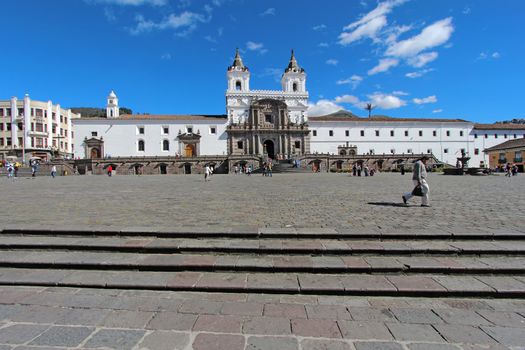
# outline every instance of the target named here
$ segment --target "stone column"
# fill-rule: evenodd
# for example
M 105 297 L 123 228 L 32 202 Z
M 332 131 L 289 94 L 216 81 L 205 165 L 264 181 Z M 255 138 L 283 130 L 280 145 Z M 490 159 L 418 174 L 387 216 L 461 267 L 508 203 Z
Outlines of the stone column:
M 57 124 L 55 135 L 56 133 L 57 148 L 59 151 L 60 153 L 62 150 L 60 146 L 60 142 L 64 140 L 61 137 L 61 132 L 62 134 L 61 128 L 62 130 L 60 119 L 61 112 L 61 108 L 59 104 L 57 104 L 55 108 L 55 118 L 56 126 Z
M 12 97 L 11 100 L 11 136 L 12 148 L 16 148 L 20 146 L 21 147 L 22 146 L 18 144 L 18 126 L 16 118 L 17 118 L 18 114 L 17 97 Z
M 67 112 L 67 119 L 68 117 L 67 124 L 67 144 L 68 142 L 67 152 L 71 154 L 73 153 L 72 150 L 72 129 L 71 114 L 71 109 L 68 109 Z M 103 156 L 102 149 L 101 150 L 101 156 Z
M 47 136 L 48 142 L 48 147 L 51 149 L 53 145 L 52 142 L 53 138 L 52 127 L 52 121 L 53 123 L 52 116 L 52 102 L 50 101 L 47 102 L 47 107 L 46 111 L 47 115 L 47 120 L 48 138 Z M 54 156 L 54 154 L 51 155 Z
M 28 94 L 26 94 L 24 98 L 24 133 L 22 137 L 24 138 L 26 150 L 31 147 L 35 147 L 35 145 L 31 145 L 31 138 L 29 135 L 28 131 L 31 130 L 31 106 L 30 99 Z

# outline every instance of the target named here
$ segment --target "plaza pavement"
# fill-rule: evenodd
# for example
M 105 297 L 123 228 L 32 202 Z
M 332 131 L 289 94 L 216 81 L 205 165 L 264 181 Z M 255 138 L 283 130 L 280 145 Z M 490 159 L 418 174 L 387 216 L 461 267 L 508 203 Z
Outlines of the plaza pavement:
M 0 313 L 0 350 L 128 349 L 231 350 L 379 350 L 525 349 L 525 282 L 523 208 L 523 177 L 448 177 L 432 174 L 430 178 L 432 208 L 421 208 L 416 200 L 407 207 L 399 205 L 401 192 L 411 187 L 410 177 L 393 174 L 354 178 L 341 174 L 285 174 L 271 178 L 216 175 L 206 184 L 201 176 L 97 176 L 20 178 L 13 182 L 0 178 L 0 192 L 5 200 L 0 215 Z M 249 288 L 251 275 L 274 287 L 273 293 L 227 290 L 241 281 Z M 344 295 L 361 288 L 372 293 L 384 291 L 385 282 L 394 296 Z M 299 284 L 293 294 L 278 293 L 288 275 Z M 334 278 L 341 278 L 343 290 L 333 290 Z M 402 290 L 420 293 L 419 297 L 405 297 Z M 470 298 L 457 297 L 468 290 L 474 292 Z M 199 286 L 216 292 L 191 291 Z M 316 288 L 319 292 L 302 293 L 304 288 Z M 170 285 L 184 290 L 166 290 Z M 358 275 L 341 274 L 347 270 Z
M 434 174 L 429 175 L 431 208 L 420 208 L 419 198 L 412 199 L 409 207 L 401 206 L 401 194 L 412 188 L 411 174 L 382 173 L 372 177 L 351 177 L 346 174 L 301 174 L 277 174 L 270 178 L 254 175 L 215 175 L 206 184 L 201 175 L 172 176 L 84 176 L 21 178 L 13 182 L 0 177 L 0 187 L 4 208 L 0 213 L 0 228 L 22 226 L 88 228 L 141 228 L 154 230 L 192 227 L 196 230 L 215 230 L 236 228 L 255 229 L 266 227 L 333 228 L 359 232 L 460 232 L 525 231 L 523 223 L 525 176 L 507 178 L 503 176 L 463 177 Z

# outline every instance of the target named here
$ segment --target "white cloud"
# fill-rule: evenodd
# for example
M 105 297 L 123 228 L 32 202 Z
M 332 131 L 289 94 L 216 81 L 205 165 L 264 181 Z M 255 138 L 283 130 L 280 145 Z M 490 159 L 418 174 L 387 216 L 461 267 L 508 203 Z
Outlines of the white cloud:
M 477 58 L 475 59 L 478 60 L 485 60 L 490 58 L 495 59 L 497 59 L 501 57 L 501 54 L 498 52 L 496 51 L 491 53 L 489 52 L 481 52 Z
M 426 74 L 434 70 L 435 69 L 426 69 L 418 71 L 407 73 L 405 76 L 412 79 L 421 77 Z
M 398 59 L 390 58 L 386 58 L 384 59 L 380 59 L 379 64 L 374 67 L 368 71 L 368 75 L 373 75 L 381 72 L 385 72 L 389 70 L 389 69 L 398 65 L 399 64 L 399 60 Z
M 437 99 L 435 95 L 434 95 L 423 98 L 414 98 L 413 101 L 414 103 L 419 105 L 422 104 L 436 103 L 437 101 Z
M 339 35 L 339 43 L 344 46 L 363 38 L 369 38 L 376 40 L 379 33 L 387 24 L 387 20 L 386 15 L 390 13 L 394 7 L 405 2 L 407 0 L 388 0 L 378 4 L 376 8 L 365 15 L 360 19 L 348 25 L 343 28 L 344 31 Z
M 169 0 L 88 0 L 88 2 L 102 3 L 114 5 L 133 6 L 149 5 L 158 6 L 162 6 L 167 4 Z
M 436 109 L 431 112 L 433 113 L 440 113 L 444 111 L 441 109 Z
M 398 96 L 406 96 L 410 94 L 408 93 L 403 91 L 397 90 L 395 91 L 393 91 L 392 94 Z
M 356 75 L 352 75 L 350 78 L 339 80 L 335 83 L 338 85 L 343 85 L 348 84 L 352 86 L 352 89 L 356 89 L 358 85 L 362 82 L 363 78 L 360 76 Z
M 311 28 L 315 31 L 321 31 L 326 29 L 328 27 L 324 24 L 321 24 L 317 25 Z
M 471 8 L 467 6 L 466 5 L 462 12 L 464 15 L 467 15 L 471 13 Z
M 329 100 L 323 99 L 322 99 L 314 103 L 309 103 L 308 111 L 308 115 L 311 116 L 320 116 L 330 114 L 344 109 L 343 107 Z
M 370 103 L 378 108 L 385 109 L 396 109 L 406 105 L 406 101 L 403 100 L 396 96 L 377 92 L 368 96 Z
M 164 60 L 171 60 L 172 58 L 172 57 L 170 53 L 166 53 L 162 55 L 161 54 L 161 59 Z
M 358 97 L 351 95 L 344 95 L 342 96 L 337 96 L 334 101 L 336 103 L 345 103 L 349 104 L 356 105 L 360 104 L 360 101 Z
M 263 12 L 258 15 L 265 17 L 264 16 L 272 15 L 270 16 L 275 16 L 276 14 L 276 9 L 274 8 L 269 8 L 267 9 Z
M 409 57 L 414 56 L 425 50 L 441 45 L 447 42 L 454 30 L 452 23 L 452 18 L 449 17 L 436 22 L 424 28 L 421 33 L 405 40 L 394 43 L 388 48 L 386 53 L 388 56 L 403 57 Z
M 256 51 L 262 54 L 266 53 L 268 50 L 265 48 L 263 43 L 259 43 L 251 41 L 248 41 L 246 44 L 248 50 L 252 51 Z
M 325 42 L 322 42 L 317 45 L 320 47 L 329 47 L 329 44 Z
M 492 58 L 497 59 L 501 57 L 500 53 L 498 52 L 493 52 L 491 56 Z
M 326 62 L 326 64 L 336 66 L 338 64 L 338 60 L 334 59 L 328 59 Z
M 202 23 L 207 22 L 211 19 L 199 14 L 187 11 L 185 11 L 178 15 L 173 13 L 166 17 L 158 23 L 150 20 L 146 20 L 142 15 L 137 15 L 135 19 L 137 21 L 135 28 L 130 29 L 131 34 L 137 35 L 147 31 L 155 30 L 162 30 L 169 29 L 182 30 L 181 32 L 175 33 L 179 36 L 184 36 L 196 29 L 198 23 Z
M 385 43 L 391 45 L 389 44 L 395 43 L 400 35 L 412 29 L 412 26 L 407 25 L 404 25 L 400 26 L 396 26 L 391 28 L 387 28 L 385 31 L 386 36 Z
M 438 58 L 438 53 L 434 51 L 434 52 L 423 53 L 416 56 L 408 59 L 408 64 L 414 67 L 419 68 L 420 68 L 433 61 Z

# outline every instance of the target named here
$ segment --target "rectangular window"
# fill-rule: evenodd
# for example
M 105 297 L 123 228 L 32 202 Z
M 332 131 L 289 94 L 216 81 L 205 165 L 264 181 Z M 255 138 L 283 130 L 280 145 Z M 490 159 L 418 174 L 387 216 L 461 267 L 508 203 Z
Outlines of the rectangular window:
M 41 123 L 36 123 L 35 126 L 37 132 L 43 132 L 43 124 Z
M 374 149 L 370 149 L 369 152 L 370 155 L 373 155 L 374 153 Z
M 98 136 L 98 132 L 94 131 L 92 131 L 91 134 L 92 137 L 97 137 Z
M 474 154 L 477 155 L 479 155 L 479 148 L 475 148 L 474 150 Z
M 446 154 L 448 153 L 448 149 L 446 148 L 442 151 Z
M 63 123 L 63 115 L 60 115 L 60 122 Z
M 4 138 L 0 138 L 0 146 L 4 146 Z
M 391 130 L 390 132 L 390 136 L 393 137 L 395 136 L 394 131 L 395 130 Z
M 378 137 L 380 136 L 380 131 L 379 130 L 375 130 L 375 134 L 377 138 Z
M 21 147 L 23 143 L 23 141 L 22 137 L 18 137 L 18 143 Z
M 404 133 L 405 137 L 408 137 L 409 135 L 409 131 L 407 130 L 406 129 Z
M 349 130 L 345 130 L 345 136 L 348 137 L 349 137 Z
M 499 160 L 506 161 L 505 153 L 499 153 Z
M 301 147 L 300 142 L 301 141 L 295 141 L 294 145 L 295 143 L 295 148 L 298 149 Z
M 447 130 L 446 132 L 446 136 L 449 137 L 450 135 L 450 130 Z
M 193 133 L 193 126 L 189 125 L 190 126 L 186 126 L 186 131 L 188 134 Z
M 6 140 L 6 144 L 7 146 L 11 146 L 12 144 L 11 138 L 9 137 L 7 137 Z
M 505 135 L 504 133 L 504 137 L 506 140 L 508 135 L 506 133 Z
M 312 133 L 313 136 L 317 136 L 317 130 L 313 130 Z
M 427 154 L 432 154 L 432 149 L 427 149 Z
M 3 131 L 4 129 L 4 123 L 2 123 L 4 122 L 0 123 L 0 131 Z
M 210 134 L 216 134 L 216 127 L 210 127 Z
M 437 135 L 437 131 L 435 130 L 433 130 L 433 137 L 436 137 Z
M 6 111 L 6 116 L 11 116 L 11 108 L 7 108 Z
M 0 108 L 0 117 L 3 117 L 4 115 L 4 109 L 2 108 Z
M 498 138 L 498 134 L 494 134 L 494 138 L 497 139 Z
M 360 136 L 363 137 L 365 136 L 365 131 L 363 130 L 360 131 Z
M 514 138 L 517 138 L 517 136 L 518 135 L 514 134 Z
M 476 134 L 474 134 L 474 138 L 477 139 L 478 137 L 478 135 Z
M 53 125 L 52 128 L 52 133 L 55 134 L 56 134 L 56 126 Z
M 334 131 L 333 130 L 329 130 L 329 135 L 330 137 L 334 136 Z
M 516 151 L 515 154 L 514 162 L 522 162 L 522 152 L 520 151 Z
M 36 109 L 35 112 L 37 117 L 43 117 L 43 110 L 41 109 Z
M 140 135 L 144 135 L 145 133 L 145 127 L 143 126 L 138 126 L 137 129 L 138 134 Z
M 390 152 L 391 154 L 395 154 L 395 149 L 391 149 Z
M 268 123 L 272 123 L 272 115 L 270 114 L 265 114 L 265 122 Z
M 464 136 L 464 132 L 462 131 L 460 131 L 460 135 L 461 137 Z
M 18 114 L 19 116 L 23 116 L 24 114 L 24 108 L 19 108 L 18 110 Z
M 237 148 L 239 149 L 243 149 L 243 141 L 238 141 L 237 144 Z
M 7 131 L 11 131 L 11 124 L 12 123 L 8 122 L 6 124 L 6 129 Z
M 407 152 L 408 153 L 412 153 L 412 149 L 408 149 Z
M 486 134 L 484 136 L 486 140 L 488 138 L 488 134 Z
M 419 137 L 422 137 L 423 135 L 423 131 L 421 130 L 419 130 Z

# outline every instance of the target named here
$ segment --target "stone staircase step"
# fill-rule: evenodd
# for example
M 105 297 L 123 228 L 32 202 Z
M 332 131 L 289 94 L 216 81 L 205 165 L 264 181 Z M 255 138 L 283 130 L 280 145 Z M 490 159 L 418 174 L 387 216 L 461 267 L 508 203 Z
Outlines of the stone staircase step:
M 116 236 L 112 237 L 96 237 L 25 235 L 0 235 L 0 250 L 15 250 L 19 249 L 32 250 L 59 250 L 123 252 L 169 254 L 184 252 L 207 253 L 238 253 L 274 255 L 279 254 L 312 254 L 333 255 L 350 254 L 354 255 L 363 254 L 398 255 L 459 255 L 463 256 L 472 255 L 492 255 L 521 256 L 525 255 L 525 241 L 484 241 L 462 240 L 446 241 L 424 240 L 391 240 L 371 239 L 367 240 L 301 239 L 290 240 L 282 239 L 238 239 L 196 239 Z
M 427 274 L 383 276 L 379 275 L 347 274 L 328 274 L 320 275 L 304 273 L 226 273 L 204 272 L 169 272 L 113 271 L 57 270 L 40 270 L 16 268 L 0 268 L 0 285 L 22 286 L 52 286 L 82 288 L 100 288 L 138 290 L 157 290 L 236 293 L 311 294 L 322 295 L 397 296 L 445 297 L 525 298 L 525 279 L 506 276 L 447 276 Z
M 331 256 L 313 255 L 249 255 L 231 254 L 227 255 L 207 254 L 162 254 L 79 251 L 0 250 L 0 267 L 52 269 L 115 270 L 163 271 L 203 271 L 268 272 L 351 273 L 388 273 L 392 274 L 435 273 L 460 275 L 465 274 L 510 274 L 514 275 L 525 274 L 525 257 L 509 257 L 503 256 L 493 257 L 433 256 L 392 256 L 368 255 L 364 256 L 350 255 Z
M 153 228 L 149 231 L 142 228 L 115 229 L 110 227 L 106 230 L 100 230 L 65 228 L 53 229 L 33 227 L 31 228 L 5 227 L 0 230 L 0 236 L 16 234 L 25 235 L 40 235 L 47 236 L 51 235 L 66 236 L 99 237 L 117 237 L 121 236 L 130 237 L 184 238 L 241 238 L 264 239 L 330 239 L 353 240 L 371 239 L 392 240 L 406 239 L 411 240 L 493 240 L 498 241 L 511 240 L 516 241 L 525 240 L 525 232 L 445 232 L 429 232 L 425 231 L 417 232 L 360 232 L 322 228 L 267 228 L 253 229 L 249 228 L 243 229 L 219 229 L 211 227 L 198 230 L 194 227 L 184 228 L 175 228 L 168 230 L 158 230 Z

